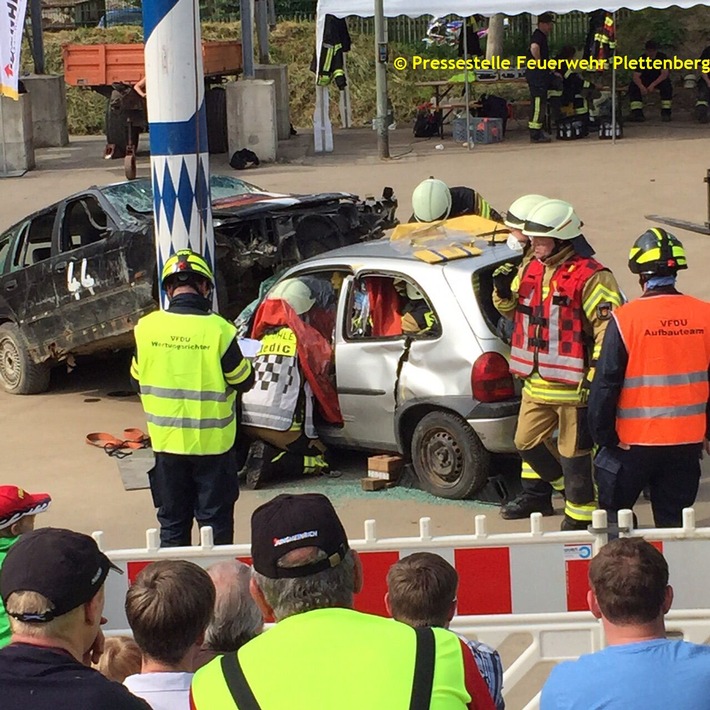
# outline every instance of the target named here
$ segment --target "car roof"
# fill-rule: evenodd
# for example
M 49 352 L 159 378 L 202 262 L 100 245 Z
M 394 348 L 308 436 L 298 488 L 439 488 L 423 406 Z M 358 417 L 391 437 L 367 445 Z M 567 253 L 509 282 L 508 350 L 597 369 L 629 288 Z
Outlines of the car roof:
M 400 261 L 404 260 L 409 262 L 426 263 L 415 256 L 414 252 L 427 247 L 420 244 L 414 247 L 406 240 L 392 240 L 387 237 L 379 239 L 355 244 L 335 249 L 302 261 L 301 266 L 316 265 L 327 261 L 331 263 L 336 262 L 349 263 L 365 259 L 394 259 Z M 513 255 L 505 243 L 499 242 L 493 245 L 482 239 L 478 239 L 473 243 L 483 251 L 481 255 L 436 262 L 433 266 L 445 266 L 452 269 L 474 270 L 507 259 L 511 259 Z

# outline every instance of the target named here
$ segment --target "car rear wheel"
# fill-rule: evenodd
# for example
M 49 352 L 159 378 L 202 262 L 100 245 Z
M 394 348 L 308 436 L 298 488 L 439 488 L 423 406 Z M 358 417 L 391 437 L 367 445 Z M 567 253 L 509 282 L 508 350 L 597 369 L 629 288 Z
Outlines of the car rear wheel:
M 451 499 L 466 499 L 472 497 L 485 486 L 488 479 L 490 463 L 490 455 L 466 420 L 451 412 L 435 411 L 424 416 L 417 425 L 413 434 L 411 446 L 411 458 L 416 473 L 424 488 L 434 495 Z
M 36 364 L 31 359 L 26 345 L 18 327 L 11 323 L 0 324 L 0 383 L 5 391 L 12 394 L 34 394 L 46 391 L 49 385 L 50 367 L 45 363 Z

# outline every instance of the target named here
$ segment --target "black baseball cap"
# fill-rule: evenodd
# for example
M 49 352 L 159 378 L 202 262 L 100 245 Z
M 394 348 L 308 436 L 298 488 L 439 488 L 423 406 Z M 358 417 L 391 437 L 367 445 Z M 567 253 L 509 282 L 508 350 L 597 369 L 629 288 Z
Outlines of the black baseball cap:
M 538 16 L 538 23 L 556 23 L 556 18 L 554 14 L 550 12 L 546 12 Z
M 47 598 L 54 607 L 51 611 L 38 610 L 11 615 L 22 622 L 46 622 L 67 613 L 92 599 L 100 589 L 111 569 L 122 573 L 98 547 L 94 539 L 87 535 L 60 528 L 44 528 L 25 534 L 10 548 L 0 570 L 0 594 L 6 606 L 11 593 L 23 591 L 36 592 Z
M 342 562 L 349 547 L 346 533 L 331 502 L 325 495 L 313 493 L 300 495 L 280 494 L 254 511 L 251 520 L 251 550 L 254 570 L 270 579 L 305 577 L 336 566 Z M 279 567 L 278 560 L 290 551 L 307 547 L 318 547 L 326 553 L 327 558 L 310 564 L 293 568 Z

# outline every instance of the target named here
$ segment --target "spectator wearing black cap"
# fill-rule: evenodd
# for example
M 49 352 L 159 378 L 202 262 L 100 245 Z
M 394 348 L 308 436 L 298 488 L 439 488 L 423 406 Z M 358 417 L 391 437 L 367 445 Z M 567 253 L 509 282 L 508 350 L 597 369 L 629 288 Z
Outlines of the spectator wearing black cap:
M 0 593 L 11 621 L 12 643 L 0 651 L 0 686 L 2 694 L 0 705 L 3 710 L 58 710 L 73 708 L 84 710 L 145 710 L 149 707 L 119 684 L 109 680 L 90 667 L 91 660 L 97 661 L 103 649 L 103 635 L 100 629 L 104 604 L 104 583 L 111 568 L 120 572 L 101 551 L 91 537 L 64 529 L 45 528 L 25 535 L 7 553 L 0 576 Z
M 258 508 L 252 516 L 252 554 L 254 573 L 250 589 L 267 620 L 275 619 L 278 624 L 233 653 L 214 660 L 195 673 L 191 690 L 192 710 L 215 710 L 256 707 L 266 710 L 316 710 L 346 707 L 386 710 L 408 707 L 455 710 L 468 707 L 489 710 L 495 707 L 471 654 L 458 637 L 444 629 L 414 629 L 404 624 L 353 610 L 354 595 L 362 588 L 362 570 L 357 553 L 349 549 L 346 533 L 330 501 L 321 494 L 280 495 Z

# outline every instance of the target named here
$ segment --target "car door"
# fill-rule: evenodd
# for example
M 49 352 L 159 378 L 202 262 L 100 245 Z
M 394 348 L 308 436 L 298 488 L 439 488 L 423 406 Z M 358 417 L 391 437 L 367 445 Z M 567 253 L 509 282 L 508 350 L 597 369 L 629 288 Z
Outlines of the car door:
M 2 280 L 3 296 L 10 310 L 14 313 L 19 327 L 35 360 L 44 359 L 48 345 L 56 334 L 55 320 L 58 301 L 52 278 L 51 266 L 54 234 L 57 211 L 57 205 L 34 215 L 19 227 L 14 252 L 6 265 Z
M 58 300 L 57 317 L 63 325 L 56 341 L 56 348 L 59 353 L 89 351 L 94 343 L 113 337 L 128 336 L 138 318 L 154 307 L 151 280 L 154 263 L 152 234 L 118 230 L 95 195 L 88 193 L 66 201 L 58 217 L 57 238 L 57 253 L 52 259 L 52 277 Z M 140 283 L 136 283 L 136 270 L 148 271 Z
M 363 271 L 346 281 L 346 295 L 341 305 L 339 327 L 336 334 L 336 376 L 339 401 L 344 424 L 337 436 L 342 445 L 360 448 L 396 451 L 398 447 L 395 429 L 396 390 L 400 362 L 410 341 L 397 326 L 400 315 L 393 310 L 397 307 L 397 294 L 393 287 L 396 276 Z

